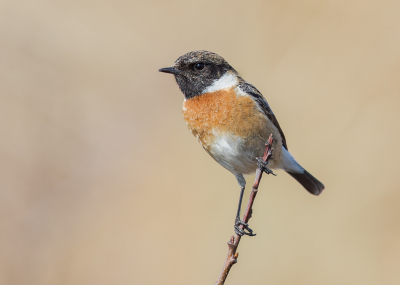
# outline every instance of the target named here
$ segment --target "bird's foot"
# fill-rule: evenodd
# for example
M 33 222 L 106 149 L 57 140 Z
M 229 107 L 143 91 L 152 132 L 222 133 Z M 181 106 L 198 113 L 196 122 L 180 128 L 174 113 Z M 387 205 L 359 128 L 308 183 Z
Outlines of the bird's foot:
M 246 235 L 250 236 L 254 236 L 257 234 L 253 233 L 253 230 L 249 228 L 248 224 L 241 221 L 239 217 L 237 217 L 235 221 L 234 230 L 235 228 L 235 233 L 239 235 L 240 236 Z M 243 229 L 240 228 L 240 226 L 243 226 Z
M 267 174 L 271 174 L 275 176 L 277 175 L 275 174 L 274 174 L 272 170 L 266 167 L 268 163 L 268 161 L 266 162 L 261 158 L 257 158 L 258 163 L 257 164 L 259 169 L 266 173 Z

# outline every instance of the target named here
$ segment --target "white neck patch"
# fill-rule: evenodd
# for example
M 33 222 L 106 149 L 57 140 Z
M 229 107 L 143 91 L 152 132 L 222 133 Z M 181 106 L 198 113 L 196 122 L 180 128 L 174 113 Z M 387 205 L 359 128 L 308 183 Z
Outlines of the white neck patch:
M 235 74 L 228 72 L 226 72 L 222 77 L 217 80 L 214 81 L 212 85 L 209 86 L 203 90 L 203 94 L 206 93 L 210 93 L 215 92 L 220 90 L 225 89 L 231 88 L 237 85 L 238 82 L 237 77 Z

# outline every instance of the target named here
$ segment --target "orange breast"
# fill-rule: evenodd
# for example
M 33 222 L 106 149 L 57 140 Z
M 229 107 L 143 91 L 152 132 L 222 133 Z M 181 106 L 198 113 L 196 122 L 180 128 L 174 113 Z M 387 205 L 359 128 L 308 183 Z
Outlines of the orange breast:
M 211 93 L 208 93 L 186 100 L 183 105 L 183 112 L 184 118 L 194 136 L 198 139 L 202 146 L 207 150 L 214 140 L 216 135 L 229 133 L 244 138 L 248 138 L 261 131 L 265 128 L 266 120 L 265 116 L 258 110 L 254 101 L 248 96 L 237 96 L 234 89 L 226 89 Z

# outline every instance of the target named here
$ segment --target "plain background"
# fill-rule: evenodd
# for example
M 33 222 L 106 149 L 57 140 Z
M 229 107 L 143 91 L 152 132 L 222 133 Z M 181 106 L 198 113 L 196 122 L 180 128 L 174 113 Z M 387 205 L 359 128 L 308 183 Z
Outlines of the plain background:
M 227 252 L 226 243 L 231 235 L 239 192 L 235 178 L 210 158 L 187 129 L 181 114 L 182 96 L 172 76 L 158 72 L 158 68 L 170 66 L 181 54 L 198 49 L 210 50 L 221 55 L 265 95 L 286 134 L 289 149 L 299 162 L 327 186 L 320 197 L 310 195 L 284 172 L 263 178 L 255 204 L 251 225 L 258 236 L 242 239 L 239 259 L 229 275 L 227 284 L 377 284 L 394 285 L 400 283 L 400 176 L 399 172 L 400 106 L 400 4 L 399 0 L 369 1 L 328 0 L 230 1 L 97 1 L 3 0 L 0 4 L 0 284 L 215 284 Z

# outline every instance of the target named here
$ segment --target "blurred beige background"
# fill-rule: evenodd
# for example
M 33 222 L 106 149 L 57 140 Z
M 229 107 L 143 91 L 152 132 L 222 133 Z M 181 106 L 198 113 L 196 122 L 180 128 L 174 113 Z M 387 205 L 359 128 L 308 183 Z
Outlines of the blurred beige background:
M 283 171 L 276 177 L 263 177 L 250 226 L 257 232 L 257 237 L 241 240 L 239 262 L 232 269 L 226 284 L 400 284 L 400 178 L 399 169 L 400 113 L 400 1 L 376 1 L 318 0 L 296 1 L 96 1 L 2 0 L 0 7 L 0 284 L 215 284 L 228 249 L 226 243 L 231 235 L 239 191 L 235 178 L 211 159 L 187 130 L 180 111 L 183 97 L 171 76 L 159 73 L 158 69 L 172 64 L 178 56 L 195 49 L 211 50 L 223 56 L 268 99 L 287 137 L 289 149 L 303 165 L 327 186 L 322 196 L 312 197 Z

